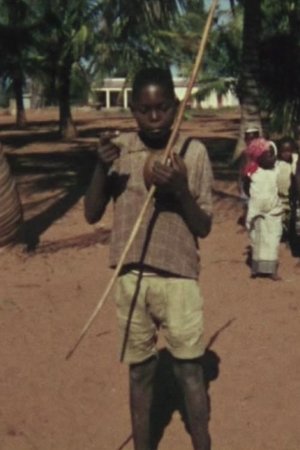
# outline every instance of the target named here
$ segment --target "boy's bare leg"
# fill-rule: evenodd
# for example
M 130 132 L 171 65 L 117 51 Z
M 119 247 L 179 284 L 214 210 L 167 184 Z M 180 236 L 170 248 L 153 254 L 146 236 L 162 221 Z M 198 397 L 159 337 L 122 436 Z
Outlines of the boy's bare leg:
M 210 450 L 210 438 L 208 430 L 208 403 L 204 380 L 203 370 L 199 360 L 191 360 L 187 361 L 175 359 L 174 360 L 173 364 L 175 375 L 182 389 L 184 398 L 186 413 L 194 450 Z
M 134 450 L 150 450 L 150 414 L 152 403 L 154 378 L 157 365 L 157 357 L 153 357 L 142 363 L 130 365 L 129 371 L 130 381 L 130 407 L 131 411 L 132 427 L 134 446 Z

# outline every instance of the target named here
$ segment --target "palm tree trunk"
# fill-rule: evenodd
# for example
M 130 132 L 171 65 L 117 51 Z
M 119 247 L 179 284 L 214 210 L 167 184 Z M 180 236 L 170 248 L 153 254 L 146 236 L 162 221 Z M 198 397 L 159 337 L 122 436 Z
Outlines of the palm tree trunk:
M 0 213 L 0 248 L 14 242 L 16 239 L 19 228 L 22 218 L 22 214 L 21 205 L 16 187 L 15 182 L 11 175 L 9 167 L 2 149 L 0 146 L 0 202 L 1 206 Z
M 294 6 L 289 9 L 289 24 L 291 32 L 291 37 L 295 42 L 299 43 L 299 37 L 300 15 L 300 6 L 299 2 L 295 2 Z M 300 134 L 300 102 L 299 95 L 295 95 L 294 104 L 295 112 L 294 110 L 294 115 L 292 118 L 292 129 L 285 133 L 286 135 L 290 134 L 295 136 L 299 140 Z M 299 67 L 299 53 L 298 51 L 295 63 L 297 65 L 294 67 Z M 300 189 L 298 192 L 300 196 L 300 191 Z M 292 57 L 294 60 L 294 55 Z
M 257 127 L 262 133 L 262 127 L 260 110 L 259 93 L 259 47 L 260 25 L 261 12 L 260 5 L 260 0 L 245 0 L 244 7 L 243 49 L 241 72 L 239 83 L 239 92 L 241 112 L 241 119 L 239 136 L 234 153 L 233 159 L 235 160 L 239 157 L 243 150 L 245 145 L 244 140 L 244 134 L 246 129 L 250 127 Z
M 77 134 L 75 126 L 72 117 L 70 103 L 70 90 L 71 68 L 71 64 L 64 63 L 66 64 L 62 64 L 58 74 L 58 87 L 59 109 L 59 115 L 60 133 L 63 139 L 67 139 L 66 140 L 75 138 Z
M 26 126 L 26 117 L 23 98 L 23 77 L 21 73 L 17 73 L 14 75 L 13 82 L 13 87 L 15 96 L 16 104 L 16 125 L 18 128 L 22 128 Z
M 230 7 L 233 15 L 235 15 L 235 0 L 230 0 Z

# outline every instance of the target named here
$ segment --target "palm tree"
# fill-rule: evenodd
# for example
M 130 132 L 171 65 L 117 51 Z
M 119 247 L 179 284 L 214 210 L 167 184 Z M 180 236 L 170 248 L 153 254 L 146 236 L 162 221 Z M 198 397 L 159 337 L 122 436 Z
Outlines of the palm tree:
M 41 55 L 41 59 L 40 66 L 41 72 L 40 76 L 44 82 L 47 89 L 48 98 L 52 102 L 58 100 L 59 112 L 59 124 L 61 136 L 66 139 L 70 139 L 76 135 L 76 130 L 72 118 L 70 100 L 71 77 L 73 64 L 78 61 L 85 55 L 86 48 L 91 37 L 95 23 L 99 18 L 101 2 L 94 0 L 70 0 L 66 2 L 62 0 L 46 0 L 43 5 L 44 9 L 44 31 L 39 44 L 39 51 Z
M 2 77 L 10 82 L 15 95 L 17 113 L 16 118 L 16 123 L 18 127 L 23 127 L 26 123 L 26 118 L 23 100 L 23 90 L 27 71 L 33 55 L 34 40 L 35 32 L 39 25 L 36 20 L 36 16 L 34 7 L 38 0 L 31 3 L 25 0 L 0 0 L 0 7 L 1 14 L 0 25 L 0 48 L 1 52 L 0 69 L 0 73 Z
M 1 205 L 0 216 L 0 246 L 4 246 L 9 244 L 15 240 L 22 217 L 21 205 L 16 187 L 15 182 L 11 175 L 10 170 L 1 145 L 0 148 L 0 201 Z
M 122 65 L 130 70 L 142 61 L 146 64 L 152 58 L 156 56 L 159 49 L 158 40 L 151 39 L 153 28 L 169 23 L 175 12 L 185 5 L 185 0 L 161 0 L 147 1 L 133 0 L 129 2 L 125 0 L 70 0 L 66 2 L 62 0 L 46 0 L 45 26 L 48 30 L 44 37 L 44 60 L 43 64 L 48 74 L 51 74 L 52 83 L 57 94 L 60 114 L 60 127 L 61 135 L 65 138 L 72 138 L 76 133 L 72 117 L 70 103 L 70 83 L 73 65 L 80 65 L 82 72 L 88 67 L 92 67 L 94 72 L 112 73 L 116 66 Z
M 259 79 L 260 75 L 259 54 L 260 31 L 261 19 L 261 0 L 244 0 L 244 12 L 243 43 L 241 68 L 238 91 L 241 109 L 241 119 L 239 136 L 233 158 L 234 160 L 238 158 L 244 149 L 244 133 L 247 128 L 255 126 L 262 132 L 262 128 L 260 110 Z
M 157 0 L 149 1 L 133 0 L 129 2 L 125 0 L 110 0 L 102 10 L 101 22 L 98 40 L 95 45 L 94 51 L 84 68 L 91 70 L 86 76 L 97 84 L 101 84 L 105 75 L 126 77 L 126 82 L 130 81 L 133 75 L 139 67 L 157 65 L 169 67 L 175 61 L 178 50 L 173 38 L 172 29 L 177 26 L 176 18 L 181 15 L 189 3 L 196 0 Z M 201 1 L 197 0 L 200 6 Z
M 292 0 L 283 0 L 279 3 L 271 3 L 270 0 L 264 4 L 263 12 L 265 19 L 265 32 L 263 38 L 261 53 L 261 59 L 265 63 L 261 65 L 261 81 L 263 89 L 264 108 L 269 112 L 270 118 L 270 126 L 277 132 L 288 135 L 296 135 L 300 120 L 300 81 L 299 77 L 300 67 L 300 3 Z

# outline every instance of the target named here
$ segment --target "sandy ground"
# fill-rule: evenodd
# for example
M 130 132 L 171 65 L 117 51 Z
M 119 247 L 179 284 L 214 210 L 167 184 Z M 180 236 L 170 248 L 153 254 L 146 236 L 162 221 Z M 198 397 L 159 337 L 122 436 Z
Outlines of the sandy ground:
M 98 301 L 112 273 L 107 267 L 109 235 L 112 214 L 110 208 L 102 221 L 94 226 L 87 225 L 83 220 L 82 196 L 93 163 L 92 152 L 98 130 L 112 127 L 131 128 L 131 119 L 119 120 L 86 113 L 77 117 L 80 133 L 79 138 L 70 143 L 61 143 L 56 136 L 55 116 L 32 116 L 28 131 L 14 131 L 9 117 L 0 118 L 0 138 L 4 143 L 18 183 L 25 212 L 27 248 L 24 244 L 0 251 L 1 282 L 0 287 L 0 450 L 132 450 L 130 422 L 128 408 L 127 368 L 119 363 L 118 337 L 113 300 L 108 300 L 83 342 L 68 362 L 65 357 Z M 236 222 L 240 212 L 235 184 L 222 165 L 216 165 L 215 222 L 211 235 L 201 243 L 202 267 L 200 281 L 205 298 L 206 340 L 208 347 L 206 355 L 206 378 L 211 410 L 210 428 L 214 450 L 300 450 L 299 418 L 300 414 L 300 353 L 298 348 L 300 311 L 300 271 L 286 246 L 282 244 L 280 262 L 282 281 L 274 282 L 267 279 L 251 280 L 246 262 L 247 236 Z M 157 438 L 160 450 L 188 450 L 192 448 L 180 412 L 180 404 L 167 359 L 162 351 L 162 363 L 156 395 Z M 228 149 L 237 132 L 237 119 L 228 113 L 220 117 L 197 118 L 184 124 L 185 131 L 203 137 L 213 158 L 221 151 Z

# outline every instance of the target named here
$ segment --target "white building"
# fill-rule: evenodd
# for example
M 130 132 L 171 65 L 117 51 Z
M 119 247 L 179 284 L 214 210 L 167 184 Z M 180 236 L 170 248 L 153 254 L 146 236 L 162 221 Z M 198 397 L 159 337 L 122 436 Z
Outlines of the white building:
M 96 106 L 98 109 L 121 108 L 128 109 L 131 93 L 131 88 L 125 85 L 125 78 L 105 78 L 101 87 L 97 87 L 91 88 L 96 98 Z M 229 91 L 223 95 L 219 95 L 216 91 L 212 91 L 205 99 L 199 102 L 193 95 L 199 90 L 199 86 L 195 85 L 192 90 L 192 94 L 191 98 L 190 107 L 195 108 L 200 107 L 204 109 L 211 108 L 216 109 L 222 107 L 233 107 L 238 106 L 239 102 L 235 94 L 231 91 Z M 184 78 L 174 78 L 175 93 L 180 101 L 184 98 L 187 88 L 188 80 Z

